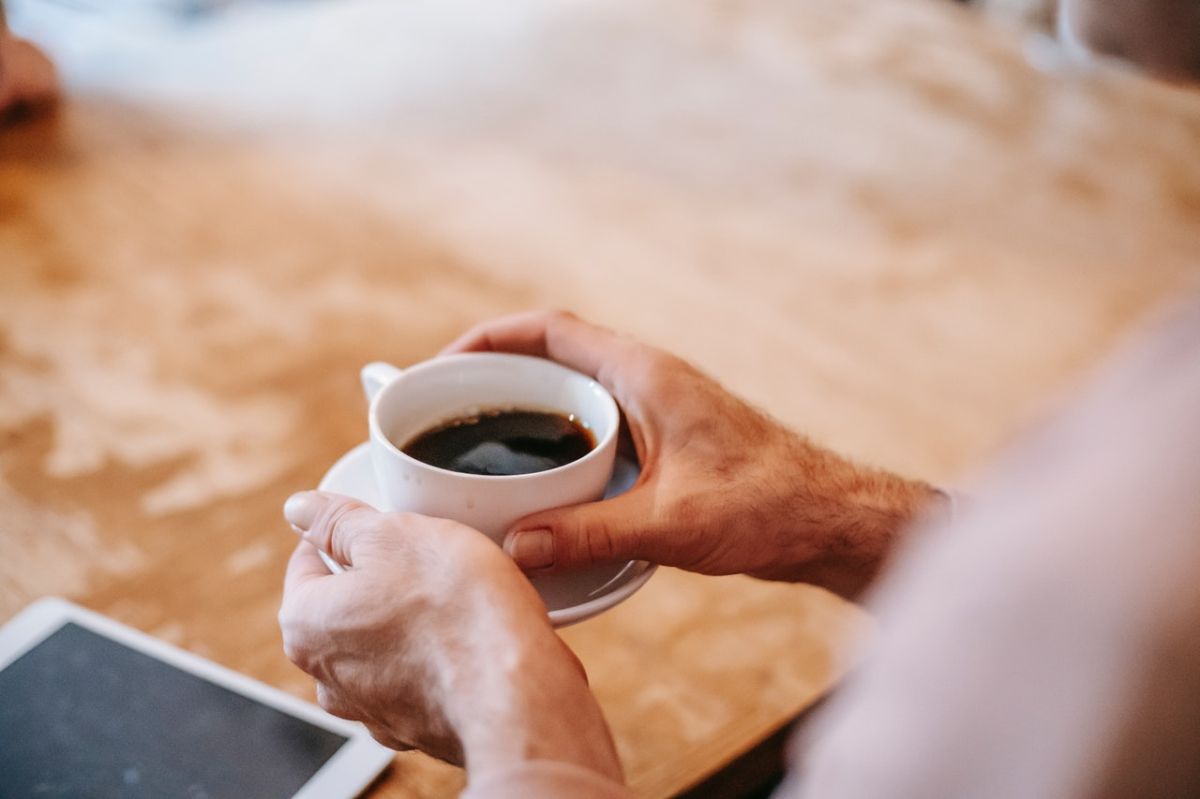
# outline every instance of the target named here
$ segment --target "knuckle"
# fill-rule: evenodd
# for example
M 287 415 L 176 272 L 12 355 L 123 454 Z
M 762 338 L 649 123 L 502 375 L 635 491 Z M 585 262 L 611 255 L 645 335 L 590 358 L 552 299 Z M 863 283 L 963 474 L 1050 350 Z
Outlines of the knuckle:
M 284 602 L 281 605 L 277 614 L 277 623 L 285 639 L 294 639 L 298 634 L 303 621 L 302 617 L 292 602 Z
M 337 499 L 331 505 L 327 512 L 327 517 L 324 525 L 331 536 L 336 536 L 339 532 L 344 532 L 347 516 L 353 511 L 355 503 L 353 501 L 345 499 Z
M 305 667 L 309 660 L 307 651 L 297 643 L 294 637 L 284 637 L 283 644 L 283 651 L 288 660 L 301 669 L 307 671 Z
M 379 724 L 363 722 L 370 735 L 379 743 L 391 749 L 402 751 L 410 750 L 414 748 L 412 745 L 406 743 L 400 739 L 389 729 Z
M 325 526 L 330 550 L 340 555 L 344 556 L 349 548 L 349 542 L 358 527 L 370 526 L 376 523 L 374 519 L 363 519 L 361 515 L 368 507 L 351 499 L 340 499 L 329 509 Z
M 677 360 L 676 356 L 658 348 L 647 345 L 642 345 L 640 355 L 645 364 L 647 369 L 654 372 L 659 372 L 668 371 Z
M 546 317 L 552 321 L 578 321 L 579 317 L 571 311 L 565 309 L 557 308 L 545 312 Z
M 351 705 L 347 703 L 335 689 L 323 682 L 318 682 L 316 692 L 317 704 L 329 714 L 348 720 L 356 720 L 356 715 Z
M 294 612 L 285 607 L 280 610 L 279 617 L 283 651 L 288 660 L 298 667 L 307 672 L 312 660 L 310 643 L 306 628 L 295 616 Z
M 643 346 L 638 359 L 642 378 L 651 389 L 661 388 L 672 383 L 683 365 L 682 361 L 676 356 L 654 348 Z
M 293 612 L 289 604 L 285 603 L 280 606 L 276 618 L 277 623 L 281 630 L 286 633 L 293 623 Z
M 582 535 L 576 537 L 581 544 L 580 550 L 581 559 L 590 562 L 604 562 L 613 560 L 618 556 L 619 550 L 618 541 L 616 532 L 610 524 L 605 521 L 598 520 L 591 523 L 581 531 Z

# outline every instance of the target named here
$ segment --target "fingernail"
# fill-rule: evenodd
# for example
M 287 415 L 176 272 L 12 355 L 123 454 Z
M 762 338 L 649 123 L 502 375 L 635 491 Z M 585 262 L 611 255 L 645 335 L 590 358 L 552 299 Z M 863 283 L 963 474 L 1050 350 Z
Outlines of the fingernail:
M 284 515 L 287 520 L 297 532 L 303 533 L 309 530 L 315 520 L 322 504 L 322 496 L 315 491 L 305 491 L 291 495 L 286 501 L 284 507 Z
M 553 566 L 555 561 L 553 537 L 549 529 L 538 529 L 534 530 L 516 532 L 507 538 L 504 545 L 504 549 L 522 569 L 540 569 Z

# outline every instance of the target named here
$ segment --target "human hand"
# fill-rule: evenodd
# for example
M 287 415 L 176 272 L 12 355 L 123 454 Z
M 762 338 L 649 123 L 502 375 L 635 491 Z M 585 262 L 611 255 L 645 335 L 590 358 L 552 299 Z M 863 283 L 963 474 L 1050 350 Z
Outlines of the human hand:
M 2 19 L 0 19 L 0 117 L 22 105 L 40 104 L 53 100 L 57 93 L 57 81 L 53 64 L 37 47 L 27 41 L 11 35 Z
M 478 772 L 508 766 L 525 759 L 554 760 L 577 764 L 619 781 L 620 769 L 607 728 L 587 685 L 581 664 L 552 631 L 541 599 L 508 557 L 479 532 L 453 521 L 400 513 L 381 513 L 345 497 L 312 491 L 294 495 L 285 505 L 285 517 L 303 537 L 289 563 L 279 617 L 287 657 L 317 680 L 318 703 L 333 715 L 363 722 L 378 741 L 395 749 L 415 748 Z M 332 575 L 318 556 L 319 548 L 349 568 Z
M 506 536 L 504 548 L 527 573 L 551 572 L 601 562 L 640 558 L 707 574 L 746 573 L 764 578 L 809 581 L 849 596 L 858 592 L 873 578 L 897 533 L 939 494 L 927 485 L 856 465 L 802 438 L 738 398 L 680 358 L 562 313 L 535 312 L 506 317 L 479 325 L 450 345 L 444 352 L 507 351 L 549 358 L 597 378 L 619 402 L 642 470 L 634 489 L 612 500 L 536 513 L 517 522 Z

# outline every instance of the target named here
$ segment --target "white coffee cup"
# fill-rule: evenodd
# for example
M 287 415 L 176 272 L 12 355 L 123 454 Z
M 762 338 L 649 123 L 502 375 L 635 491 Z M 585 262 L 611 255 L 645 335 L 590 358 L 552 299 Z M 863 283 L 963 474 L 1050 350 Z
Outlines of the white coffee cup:
M 592 378 L 545 359 L 512 354 L 474 353 L 440 357 L 403 369 L 379 361 L 365 366 L 360 376 L 369 402 L 370 454 L 385 511 L 407 511 L 460 521 L 484 533 L 498 544 L 514 522 L 537 511 L 601 499 L 613 472 L 620 415 L 613 397 Z M 580 459 L 552 469 L 523 475 L 496 476 L 459 473 L 427 464 L 401 451 L 406 442 L 443 422 L 489 410 L 512 409 L 553 411 L 573 416 L 593 433 L 597 446 Z

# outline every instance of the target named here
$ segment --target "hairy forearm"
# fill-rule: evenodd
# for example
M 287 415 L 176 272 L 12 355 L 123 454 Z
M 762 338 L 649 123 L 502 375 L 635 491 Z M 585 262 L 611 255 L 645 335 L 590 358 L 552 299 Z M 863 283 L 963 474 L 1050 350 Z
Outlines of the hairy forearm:
M 949 501 L 945 494 L 922 481 L 905 478 L 885 471 L 863 467 L 806 441 L 799 441 L 796 462 L 802 464 L 800 478 L 792 477 L 774 533 L 777 563 L 752 573 L 758 577 L 813 583 L 849 599 L 857 598 L 877 577 L 891 553 L 920 516 L 945 510 Z

